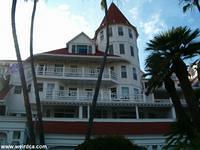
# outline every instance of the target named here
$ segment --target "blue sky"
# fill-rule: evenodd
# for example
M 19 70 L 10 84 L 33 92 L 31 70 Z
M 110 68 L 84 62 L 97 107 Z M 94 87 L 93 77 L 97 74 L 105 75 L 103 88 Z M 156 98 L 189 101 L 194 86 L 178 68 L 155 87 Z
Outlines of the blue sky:
M 104 13 L 100 6 L 100 0 L 39 0 L 36 17 L 34 49 L 36 53 L 47 51 L 59 48 L 65 47 L 65 43 L 82 31 L 89 35 L 92 38 L 103 17 Z M 182 5 L 180 5 L 179 0 L 107 0 L 109 5 L 113 1 L 120 9 L 132 24 L 137 27 L 139 33 L 138 44 L 141 68 L 144 69 L 144 61 L 146 54 L 144 51 L 146 44 L 155 34 L 177 26 L 188 26 L 193 29 L 200 28 L 200 13 L 195 9 L 184 14 L 182 11 Z M 1 54 L 0 59 L 15 59 L 15 55 L 12 38 L 10 20 L 11 0 L 0 0 L 0 44 Z M 32 2 L 25 2 L 22 0 L 18 0 L 19 2 L 17 8 L 17 25 L 21 51 L 24 59 L 28 57 L 29 53 L 29 32 L 30 18 L 32 6 Z

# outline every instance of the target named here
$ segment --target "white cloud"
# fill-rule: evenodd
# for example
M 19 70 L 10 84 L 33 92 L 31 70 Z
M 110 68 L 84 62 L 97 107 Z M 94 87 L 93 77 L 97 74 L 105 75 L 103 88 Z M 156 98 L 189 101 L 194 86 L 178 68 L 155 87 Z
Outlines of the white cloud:
M 153 14 L 150 19 L 146 22 L 142 21 L 144 22 L 140 22 L 140 26 L 143 30 L 144 34 L 150 39 L 151 38 L 156 34 L 164 30 L 164 28 L 165 30 L 167 26 L 163 20 L 161 19 L 160 14 L 161 13 L 155 13 L 157 14 Z
M 128 11 L 130 12 L 133 19 L 135 21 L 139 19 L 139 8 L 137 7 L 134 7 Z
M 66 42 L 78 34 L 83 31 L 91 37 L 94 35 L 94 31 L 90 27 L 88 21 L 83 16 L 72 13 L 68 5 L 61 5 L 54 7 L 49 8 L 44 1 L 40 1 L 39 0 L 35 19 L 34 34 L 34 45 L 35 53 L 39 53 L 39 52 L 51 50 L 63 47 L 65 47 Z M 15 59 L 15 53 L 13 41 L 12 37 L 10 15 L 11 5 L 12 1 L 11 0 L 7 1 L 0 1 L 0 46 L 1 52 L 0 59 Z M 16 16 L 16 21 L 17 31 L 19 39 L 22 57 L 23 58 L 27 58 L 29 55 L 29 32 L 32 7 L 32 2 L 19 1 L 17 5 Z

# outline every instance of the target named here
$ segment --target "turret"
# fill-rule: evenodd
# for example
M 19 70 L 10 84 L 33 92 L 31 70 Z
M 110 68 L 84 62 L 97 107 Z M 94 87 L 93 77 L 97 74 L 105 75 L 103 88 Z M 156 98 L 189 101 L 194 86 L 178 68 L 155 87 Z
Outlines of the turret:
M 131 91 L 141 91 L 141 85 L 140 81 L 141 78 L 139 60 L 138 54 L 137 41 L 138 33 L 136 27 L 133 26 L 114 3 L 112 3 L 109 8 L 108 11 L 109 36 L 110 41 L 109 46 L 109 54 L 115 55 L 120 57 L 127 61 L 127 63 L 123 63 L 119 61 L 118 64 L 114 65 L 114 70 L 117 70 L 120 77 L 119 82 L 122 86 L 127 87 L 129 87 L 129 93 L 134 93 Z M 100 51 L 104 52 L 106 47 L 106 25 L 107 23 L 105 17 L 104 17 L 100 25 L 96 31 L 95 34 L 95 38 L 97 46 Z M 119 86 L 118 88 L 120 93 L 123 93 L 123 91 Z

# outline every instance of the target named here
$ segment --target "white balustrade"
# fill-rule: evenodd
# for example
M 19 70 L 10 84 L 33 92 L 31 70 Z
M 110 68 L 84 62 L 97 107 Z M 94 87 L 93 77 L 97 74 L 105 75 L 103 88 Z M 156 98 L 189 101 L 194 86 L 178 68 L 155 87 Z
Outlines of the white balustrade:
M 65 78 L 72 77 L 80 77 L 94 79 L 95 77 L 95 80 L 98 76 L 100 70 L 95 68 L 79 68 L 61 67 L 43 66 L 38 66 L 37 69 L 37 75 L 41 76 L 54 77 L 61 77 Z M 109 71 L 105 69 L 103 75 L 103 79 L 110 79 L 117 80 L 117 74 L 113 71 L 109 70 Z
M 54 100 L 52 101 L 62 100 L 69 101 L 67 100 L 80 101 L 92 101 L 94 93 L 94 91 L 81 91 L 83 90 L 77 91 L 63 90 L 60 90 L 56 91 L 47 91 L 45 97 L 43 97 L 47 100 Z M 143 102 L 143 95 L 140 94 L 136 95 L 125 96 L 121 95 L 112 94 L 108 91 L 99 91 L 98 100 L 100 102 L 118 101 L 118 102 L 122 101 L 131 102 Z M 79 91 L 79 95 L 77 94 Z

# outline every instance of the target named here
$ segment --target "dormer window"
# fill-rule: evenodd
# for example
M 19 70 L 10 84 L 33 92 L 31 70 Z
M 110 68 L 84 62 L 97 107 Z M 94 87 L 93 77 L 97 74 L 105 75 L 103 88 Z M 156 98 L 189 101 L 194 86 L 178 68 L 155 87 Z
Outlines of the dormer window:
M 128 29 L 129 34 L 129 38 L 131 38 L 132 40 L 133 36 L 131 29 Z
M 109 49 L 108 54 L 113 55 L 114 53 L 113 49 L 113 45 L 111 45 L 113 44 L 109 45 Z
M 72 45 L 72 53 L 75 54 L 82 54 L 84 55 L 88 54 L 92 54 L 92 46 L 90 45 Z
M 104 38 L 104 32 L 102 30 L 100 33 L 100 40 L 103 40 Z
M 118 34 L 119 36 L 123 36 L 124 32 L 123 34 L 123 29 L 120 25 L 118 28 Z
M 112 37 L 113 36 L 112 27 L 109 27 L 108 30 L 109 37 Z

